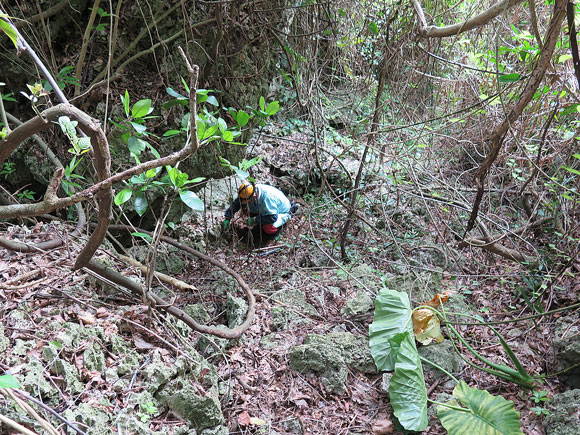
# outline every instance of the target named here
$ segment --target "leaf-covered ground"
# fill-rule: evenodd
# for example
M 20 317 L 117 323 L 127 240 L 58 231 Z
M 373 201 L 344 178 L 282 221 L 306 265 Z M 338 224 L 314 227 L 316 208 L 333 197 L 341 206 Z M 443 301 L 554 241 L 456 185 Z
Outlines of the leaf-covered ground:
M 281 238 L 261 247 L 248 246 L 248 241 L 207 238 L 205 253 L 238 271 L 257 295 L 257 313 L 251 327 L 240 339 L 228 342 L 201 336 L 157 309 L 148 309 L 142 299 L 110 284 L 99 282 L 85 271 L 70 272 L 75 247 L 72 241 L 56 251 L 28 254 L 0 250 L 0 324 L 0 369 L 15 374 L 30 394 L 87 432 L 182 433 L 188 420 L 153 397 L 160 388 L 182 378 L 174 393 L 188 387 L 202 396 L 218 391 L 224 418 L 222 432 L 201 432 L 243 434 L 263 433 L 354 434 L 384 434 L 396 431 L 382 375 L 348 367 L 345 389 L 329 393 L 322 369 L 316 372 L 294 370 L 288 356 L 293 348 L 302 344 L 309 334 L 351 333 L 366 342 L 372 311 L 350 315 L 344 308 L 362 292 L 373 297 L 388 276 L 402 276 L 413 282 L 421 274 L 438 275 L 441 287 L 430 289 L 463 296 L 473 313 L 489 321 L 511 320 L 532 313 L 523 295 L 522 276 L 528 272 L 511 262 L 476 250 L 461 252 L 461 266 L 451 267 L 447 258 L 437 259 L 436 227 L 422 218 L 412 200 L 390 205 L 404 210 L 401 214 L 390 214 L 392 235 L 402 242 L 395 245 L 380 232 L 369 230 L 361 221 L 353 225 L 348 245 L 351 262 L 341 262 L 338 231 L 347 214 L 336 200 L 313 192 L 295 199 L 302 204 L 302 211 L 290 222 Z M 194 286 L 196 290 L 178 291 L 156 280 L 152 287 L 178 307 L 194 307 L 201 319 L 212 324 L 227 323 L 228 296 L 243 297 L 236 284 L 209 264 L 173 251 L 170 255 L 183 261 L 174 276 Z M 554 364 L 551 346 L 553 321 L 564 313 L 545 318 L 496 325 L 529 373 L 538 376 L 554 373 Z M 525 434 L 543 434 L 542 418 L 530 409 L 537 405 L 528 391 L 465 365 L 458 377 L 473 386 L 515 402 Z M 490 330 L 474 326 L 459 326 L 459 330 L 483 356 L 505 364 L 509 362 Z M 58 224 L 38 223 L 30 227 L 3 227 L 4 236 L 30 242 L 42 241 L 54 235 L 65 237 L 66 228 Z M 574 300 L 580 286 L 571 279 L 561 279 L 558 288 L 541 298 L 544 310 L 560 307 Z M 451 394 L 454 384 L 426 369 L 427 397 L 434 400 L 442 393 Z M 128 276 L 142 279 L 142 273 L 116 260 L 105 249 L 97 254 Z M 556 377 L 549 376 L 536 388 L 550 396 L 562 389 Z M 268 159 L 280 162 L 300 155 L 278 146 Z M 14 417 L 14 404 L 10 398 L 0 396 L 0 410 Z M 430 413 L 428 434 L 446 433 L 435 416 Z M 427 292 L 410 295 L 413 305 L 425 301 Z M 360 209 L 372 217 L 374 204 L 361 204 Z M 100 411 L 94 418 L 88 418 L 89 409 Z M 30 427 L 34 419 L 21 420 Z M 63 423 L 51 418 L 56 426 Z

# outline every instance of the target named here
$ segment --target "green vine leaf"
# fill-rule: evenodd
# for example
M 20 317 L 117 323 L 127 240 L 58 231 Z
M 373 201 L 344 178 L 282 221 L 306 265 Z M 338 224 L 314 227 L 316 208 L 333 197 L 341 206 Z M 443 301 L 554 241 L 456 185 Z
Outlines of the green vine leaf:
M 10 39 L 16 48 L 19 46 L 17 44 L 18 38 L 16 31 L 5 21 L 1 18 L 9 18 L 9 16 L 5 14 L 0 14 L 0 30 L 2 30 Z
M 194 192 L 188 191 L 183 191 L 179 193 L 179 194 L 182 201 L 190 208 L 196 211 L 203 211 L 204 207 L 204 203 Z

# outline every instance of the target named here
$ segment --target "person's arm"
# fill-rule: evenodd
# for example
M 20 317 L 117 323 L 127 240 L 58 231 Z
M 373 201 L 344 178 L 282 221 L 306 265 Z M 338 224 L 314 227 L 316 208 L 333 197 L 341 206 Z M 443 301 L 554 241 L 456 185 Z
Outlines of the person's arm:
M 241 207 L 240 203 L 239 198 L 235 198 L 230 207 L 225 211 L 225 218 L 229 220 L 230 219 L 239 211 Z
M 261 215 L 256 217 L 256 221 L 261 225 L 272 224 L 276 222 L 278 218 L 278 214 L 270 214 L 268 215 Z

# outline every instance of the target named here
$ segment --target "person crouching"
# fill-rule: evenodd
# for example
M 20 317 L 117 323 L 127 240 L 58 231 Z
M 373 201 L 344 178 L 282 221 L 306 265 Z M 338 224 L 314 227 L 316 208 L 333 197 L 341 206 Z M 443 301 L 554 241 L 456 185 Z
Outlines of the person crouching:
M 272 186 L 264 184 L 256 184 L 245 181 L 240 185 L 238 192 L 238 196 L 228 208 L 225 212 L 225 218 L 222 223 L 222 227 L 224 231 L 228 229 L 232 218 L 240 209 L 244 215 L 249 216 L 245 223 L 248 227 L 253 228 L 259 225 L 263 233 L 271 238 L 276 238 L 279 234 L 283 225 L 289 221 L 296 210 L 296 206 L 286 197 L 282 191 Z

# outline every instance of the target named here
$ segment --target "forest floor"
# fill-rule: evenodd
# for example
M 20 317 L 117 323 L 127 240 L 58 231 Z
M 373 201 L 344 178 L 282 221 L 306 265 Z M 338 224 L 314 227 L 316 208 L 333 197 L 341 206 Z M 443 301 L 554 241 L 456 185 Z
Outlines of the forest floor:
M 257 295 L 256 316 L 244 335 L 205 357 L 217 368 L 224 421 L 230 434 L 380 434 L 395 433 L 393 412 L 384 389 L 382 374 L 349 370 L 344 393 L 327 393 L 318 375 L 291 369 L 288 354 L 292 347 L 302 344 L 307 335 L 345 331 L 367 339 L 373 312 L 351 319 L 344 316 L 342 308 L 362 290 L 352 273 L 359 264 L 367 265 L 377 283 L 395 261 L 391 244 L 356 228 L 357 235 L 349 240 L 350 262 L 340 262 L 335 239 L 344 210 L 329 206 L 330 199 L 311 196 L 298 199 L 303 210 L 287 224 L 281 238 L 254 249 L 245 242 L 208 238 L 204 253 L 236 270 Z M 199 342 L 202 334 L 181 335 L 164 314 L 147 308 L 140 297 L 122 291 L 106 292 L 87 277 L 86 271 L 71 272 L 72 246 L 67 244 L 58 250 L 30 255 L 0 250 L 0 323 L 8 340 L 0 350 L 0 368 L 17 376 L 25 373 L 32 359 L 46 361 L 40 376 L 59 392 L 50 402 L 57 414 L 87 403 L 112 415 L 131 408 L 148 430 L 174 434 L 185 421 L 173 411 L 137 406 L 131 396 L 147 391 L 149 379 L 144 378 L 147 362 L 160 358 L 171 366 L 187 346 Z M 503 321 L 531 314 L 521 283 L 528 270 L 500 257 L 474 250 L 464 252 L 460 272 L 442 271 L 441 290 L 462 295 L 471 308 L 486 321 Z M 64 386 L 63 376 L 53 373 L 46 360 L 46 348 L 59 339 L 59 326 L 67 322 L 87 328 L 99 326 L 104 332 L 119 334 L 138 356 L 139 366 L 125 375 L 131 380 L 125 388 L 119 388 L 105 376 L 106 368 L 117 364 L 115 353 L 109 345 L 101 369 L 86 368 L 87 349 L 95 342 L 94 336 L 76 343 L 58 356 L 78 369 L 81 386 L 74 393 Z M 496 325 L 530 374 L 545 377 L 535 391 L 546 391 L 546 399 L 564 389 L 553 374 L 555 365 L 551 347 L 553 325 L 560 313 L 550 317 Z M 513 401 L 520 414 L 522 431 L 527 435 L 543 434 L 542 401 L 535 403 L 532 392 L 466 365 L 457 376 L 472 386 Z M 226 294 L 214 292 L 219 280 L 214 267 L 199 260 L 183 257 L 184 265 L 175 277 L 196 287 L 197 291 L 177 291 L 171 302 L 181 307 L 201 302 L 209 306 L 224 307 Z M 462 325 L 459 330 L 484 357 L 509 365 L 490 329 Z M 558 288 L 540 296 L 544 310 L 565 306 L 576 299 L 580 286 L 572 279 L 561 278 Z M 5 237 L 37 242 L 62 233 L 62 227 L 39 223 L 32 227 L 3 227 Z M 428 398 L 433 400 L 442 393 L 452 394 L 453 384 L 425 370 Z M 288 288 L 301 291 L 313 311 L 276 298 L 275 293 Z M 274 315 L 277 308 L 289 309 L 301 320 L 287 328 L 276 327 Z M 431 412 L 426 434 L 446 434 L 439 421 Z M 136 269 L 116 262 L 114 267 L 127 276 L 143 278 Z M 208 323 L 217 324 L 225 322 L 223 313 L 217 311 Z M 418 252 L 412 247 L 407 250 L 406 262 Z M 17 320 L 10 313 L 17 310 L 25 315 Z M 34 396 L 41 390 L 39 385 L 28 392 Z M 436 234 L 434 228 L 421 228 L 426 233 Z M 0 407 L 9 405 L 9 401 L 0 399 Z M 107 397 L 107 404 L 95 397 Z M 5 427 L 0 434 L 11 433 Z M 203 384 L 203 370 L 198 381 Z M 109 256 L 100 250 L 99 257 Z

